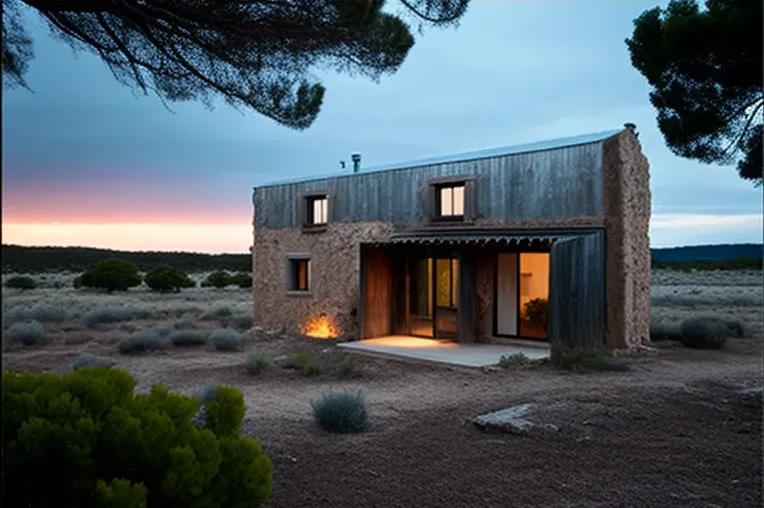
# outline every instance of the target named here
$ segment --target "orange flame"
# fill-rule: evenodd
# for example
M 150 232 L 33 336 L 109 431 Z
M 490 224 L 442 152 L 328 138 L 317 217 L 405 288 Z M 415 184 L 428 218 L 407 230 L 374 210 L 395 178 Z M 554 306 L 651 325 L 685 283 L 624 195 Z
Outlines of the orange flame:
M 329 317 L 324 314 L 310 318 L 300 327 L 301 333 L 309 337 L 329 339 L 330 338 L 336 338 L 340 336 L 340 332 Z

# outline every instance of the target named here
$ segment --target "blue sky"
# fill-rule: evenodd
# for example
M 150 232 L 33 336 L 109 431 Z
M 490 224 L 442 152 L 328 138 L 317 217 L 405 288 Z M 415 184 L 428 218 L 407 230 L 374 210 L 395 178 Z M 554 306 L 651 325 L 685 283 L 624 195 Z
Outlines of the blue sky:
M 327 88 L 323 110 L 312 128 L 298 133 L 250 112 L 241 113 L 223 104 L 210 111 L 197 103 L 172 104 L 172 114 L 154 96 L 137 96 L 115 81 L 104 64 L 90 53 L 74 53 L 67 45 L 49 37 L 43 23 L 31 16 L 36 55 L 27 78 L 35 93 L 17 89 L 3 94 L 4 242 L 82 244 L 121 248 L 147 248 L 245 252 L 250 242 L 251 187 L 270 180 L 334 172 L 353 150 L 361 152 L 366 166 L 618 128 L 626 122 L 636 122 L 645 154 L 650 161 L 653 204 L 652 246 L 762 241 L 762 191 L 738 178 L 734 167 L 706 166 L 670 154 L 657 128 L 644 77 L 631 67 L 624 39 L 632 34 L 632 20 L 644 10 L 667 2 L 474 0 L 459 27 L 424 32 L 398 73 L 376 82 L 324 72 L 317 73 Z M 206 233 L 157 241 L 147 238 L 148 230 L 170 223 L 209 229 Z M 135 224 L 151 224 L 142 230 Z

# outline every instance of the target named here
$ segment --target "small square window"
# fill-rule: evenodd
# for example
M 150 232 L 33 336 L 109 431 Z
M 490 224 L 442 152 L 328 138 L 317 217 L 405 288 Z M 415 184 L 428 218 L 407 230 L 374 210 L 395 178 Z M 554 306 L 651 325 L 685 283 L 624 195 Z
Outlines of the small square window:
M 440 185 L 436 187 L 436 216 L 443 218 L 463 218 L 465 207 L 465 183 L 452 184 Z
M 328 198 L 325 194 L 320 196 L 310 196 L 306 198 L 306 204 L 305 211 L 306 209 L 305 225 L 324 225 L 328 223 Z
M 287 289 L 289 291 L 310 292 L 310 260 L 301 258 L 299 259 L 288 259 L 288 284 Z

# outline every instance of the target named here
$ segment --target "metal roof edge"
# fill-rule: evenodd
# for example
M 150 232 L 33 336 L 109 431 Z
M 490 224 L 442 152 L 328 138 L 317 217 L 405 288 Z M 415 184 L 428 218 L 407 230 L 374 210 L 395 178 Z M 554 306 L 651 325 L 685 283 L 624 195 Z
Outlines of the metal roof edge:
M 301 183 L 346 177 L 350 177 L 402 169 L 412 169 L 418 167 L 504 156 L 546 151 L 600 142 L 619 134 L 625 129 L 614 129 L 611 130 L 521 144 L 488 149 L 484 149 L 448 155 L 438 156 L 391 164 L 376 166 L 356 173 L 352 172 L 327 174 L 314 176 L 308 176 L 269 182 L 253 187 L 254 189 Z

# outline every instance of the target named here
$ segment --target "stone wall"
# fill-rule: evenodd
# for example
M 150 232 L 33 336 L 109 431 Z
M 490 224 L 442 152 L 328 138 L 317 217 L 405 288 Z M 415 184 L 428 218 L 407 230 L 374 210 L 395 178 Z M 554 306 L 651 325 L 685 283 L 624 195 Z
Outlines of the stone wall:
M 649 184 L 649 163 L 641 151 L 640 143 L 632 130 L 628 129 L 617 136 L 605 142 L 603 167 L 605 183 L 605 217 L 607 240 L 607 294 L 609 331 L 606 340 L 608 348 L 614 350 L 634 350 L 650 342 L 651 303 L 650 298 L 650 246 L 649 231 L 651 212 L 651 196 Z
M 392 232 L 392 225 L 384 223 L 364 223 L 354 224 L 329 224 L 326 231 L 318 233 L 303 233 L 302 228 L 256 229 L 253 250 L 253 277 L 254 323 L 265 328 L 296 332 L 310 320 L 325 314 L 342 336 L 357 337 L 359 330 L 358 316 L 360 263 L 360 242 L 388 237 Z M 287 255 L 292 253 L 309 253 L 311 261 L 310 295 L 287 295 Z

